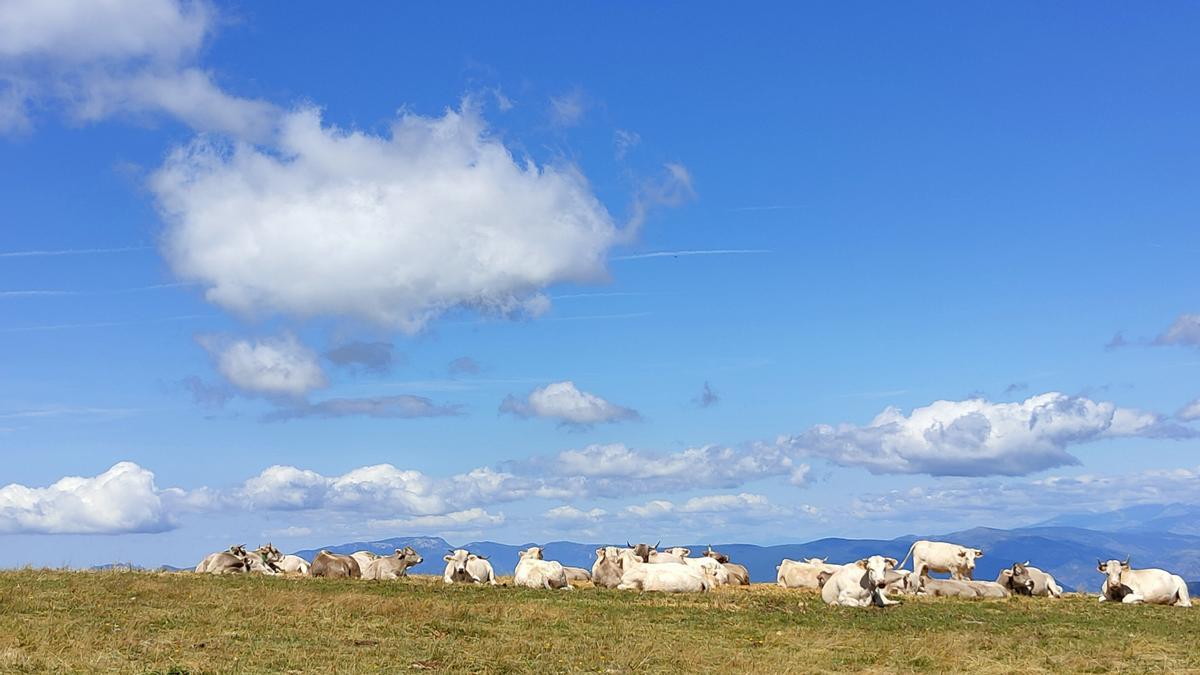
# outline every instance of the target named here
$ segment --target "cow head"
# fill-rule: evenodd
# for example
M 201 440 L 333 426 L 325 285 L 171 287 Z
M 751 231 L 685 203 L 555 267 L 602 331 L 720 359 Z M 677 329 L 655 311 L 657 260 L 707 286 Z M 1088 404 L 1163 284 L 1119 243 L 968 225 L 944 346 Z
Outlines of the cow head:
M 466 574 L 468 561 L 477 557 L 464 549 L 450 550 L 444 557 L 444 560 L 452 565 L 452 572 L 456 574 Z
M 967 578 L 972 578 L 972 574 L 975 568 L 976 560 L 984 555 L 983 551 L 979 549 L 969 548 L 963 547 L 958 552 L 961 566 L 967 571 Z
M 632 549 L 635 555 L 643 561 L 641 562 L 649 562 L 650 557 L 650 553 L 656 551 L 661 542 L 661 540 L 653 546 L 643 543 L 639 543 L 637 546 L 631 545 L 627 542 L 627 548 Z
M 729 563 L 730 559 L 728 555 L 715 551 L 709 546 L 705 552 L 704 556 L 712 558 L 723 564 Z
M 1022 563 L 1018 562 L 1013 564 L 1010 570 L 1006 570 L 1009 574 L 1006 586 L 1015 593 L 1026 595 L 1032 595 L 1036 585 L 1028 570 L 1028 563 Z
M 865 570 L 864 581 L 864 585 L 874 589 L 883 589 L 887 583 L 887 572 L 895 567 L 897 563 L 897 559 L 875 555 L 858 561 L 856 565 Z
M 543 552 L 541 547 L 534 546 L 524 551 L 519 551 L 519 558 L 522 560 L 543 560 Z
M 691 552 L 690 549 L 682 547 L 673 547 L 666 550 L 666 553 L 677 556 L 681 558 L 685 558 L 689 556 Z
M 253 553 L 261 557 L 265 564 L 270 564 L 276 563 L 282 560 L 283 554 L 275 547 L 270 543 L 259 546 Z
M 1098 560 L 1097 568 L 1099 572 L 1105 574 L 1107 578 L 1106 583 L 1106 588 L 1118 588 L 1122 586 L 1121 577 L 1122 572 L 1130 570 L 1130 565 L 1128 556 L 1124 562 L 1113 559 L 1106 562 Z
M 407 546 L 402 549 L 397 548 L 395 551 L 394 556 L 400 560 L 407 563 L 409 567 L 415 566 L 421 564 L 423 561 L 423 557 L 414 549 L 410 546 Z

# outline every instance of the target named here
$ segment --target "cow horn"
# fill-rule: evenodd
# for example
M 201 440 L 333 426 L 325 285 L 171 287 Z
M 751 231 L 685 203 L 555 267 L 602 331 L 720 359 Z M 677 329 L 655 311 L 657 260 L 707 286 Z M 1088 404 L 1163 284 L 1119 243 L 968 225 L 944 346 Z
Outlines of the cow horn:
M 1130 562 L 1130 556 L 1127 555 L 1126 559 L 1123 561 L 1122 565 L 1124 566 L 1128 566 Z
M 657 550 L 661 544 L 661 540 L 660 540 L 655 544 L 654 549 L 656 549 Z
M 627 548 L 635 548 L 629 542 L 627 539 L 626 549 Z

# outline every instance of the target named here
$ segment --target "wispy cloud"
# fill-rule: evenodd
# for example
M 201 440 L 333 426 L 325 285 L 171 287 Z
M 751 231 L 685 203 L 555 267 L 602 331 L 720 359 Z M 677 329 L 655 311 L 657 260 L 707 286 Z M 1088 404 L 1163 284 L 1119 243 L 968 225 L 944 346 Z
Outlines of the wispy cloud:
M 614 257 L 613 260 L 635 260 L 657 258 L 718 255 L 770 254 L 774 251 L 765 249 L 709 249 L 705 250 L 688 250 L 660 251 L 620 256 Z
M 0 290 L 0 297 L 18 298 L 23 297 L 62 296 L 85 296 L 118 295 L 192 286 L 197 284 L 186 282 L 173 282 L 134 287 L 114 289 L 85 290 L 40 289 L 18 290 Z
M 139 320 L 78 323 L 50 324 L 26 326 L 8 327 L 0 328 L 0 333 L 13 333 L 96 328 L 118 327 L 195 320 L 220 318 L 211 314 L 190 314 L 174 316 Z
M 128 246 L 124 247 L 77 249 L 47 249 L 18 251 L 0 252 L 0 258 L 38 257 L 77 255 L 89 255 L 123 253 L 130 252 L 153 250 L 153 246 Z

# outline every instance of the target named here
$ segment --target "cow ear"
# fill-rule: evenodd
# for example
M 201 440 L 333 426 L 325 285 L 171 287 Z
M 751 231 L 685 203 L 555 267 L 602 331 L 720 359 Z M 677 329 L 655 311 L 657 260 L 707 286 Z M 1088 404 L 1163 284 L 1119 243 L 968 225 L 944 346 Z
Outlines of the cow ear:
M 1102 572 L 1102 573 L 1107 571 L 1105 563 L 1101 562 L 1098 562 L 1097 567 L 1097 571 Z
M 865 569 L 866 569 L 868 563 L 868 559 L 862 559 L 854 563 L 859 567 Z
M 884 559 L 887 564 L 889 568 L 895 568 L 899 562 L 894 558 L 889 557 Z
M 479 557 L 475 554 L 470 554 L 468 557 L 469 560 L 474 560 L 478 558 Z
M 449 562 L 450 561 L 453 559 L 453 556 L 449 554 L 448 554 L 443 557 L 445 561 Z
M 596 554 L 598 557 L 606 555 L 605 554 L 605 548 L 601 547 L 603 548 L 597 548 L 596 550 Z
M 984 556 L 984 552 L 980 549 L 975 549 L 975 557 L 979 558 Z

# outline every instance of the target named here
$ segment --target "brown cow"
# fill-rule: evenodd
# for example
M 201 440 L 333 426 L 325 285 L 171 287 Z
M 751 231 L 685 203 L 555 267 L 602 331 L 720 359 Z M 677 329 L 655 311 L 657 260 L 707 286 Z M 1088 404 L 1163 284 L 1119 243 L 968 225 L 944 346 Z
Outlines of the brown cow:
M 310 567 L 310 576 L 315 577 L 346 578 L 361 578 L 362 572 L 357 560 L 350 556 L 334 554 L 326 550 L 321 550 L 314 559 Z
M 715 551 L 709 545 L 703 556 L 712 558 L 721 563 L 728 573 L 727 585 L 750 585 L 750 577 L 747 568 L 741 564 L 731 563 L 728 555 Z

